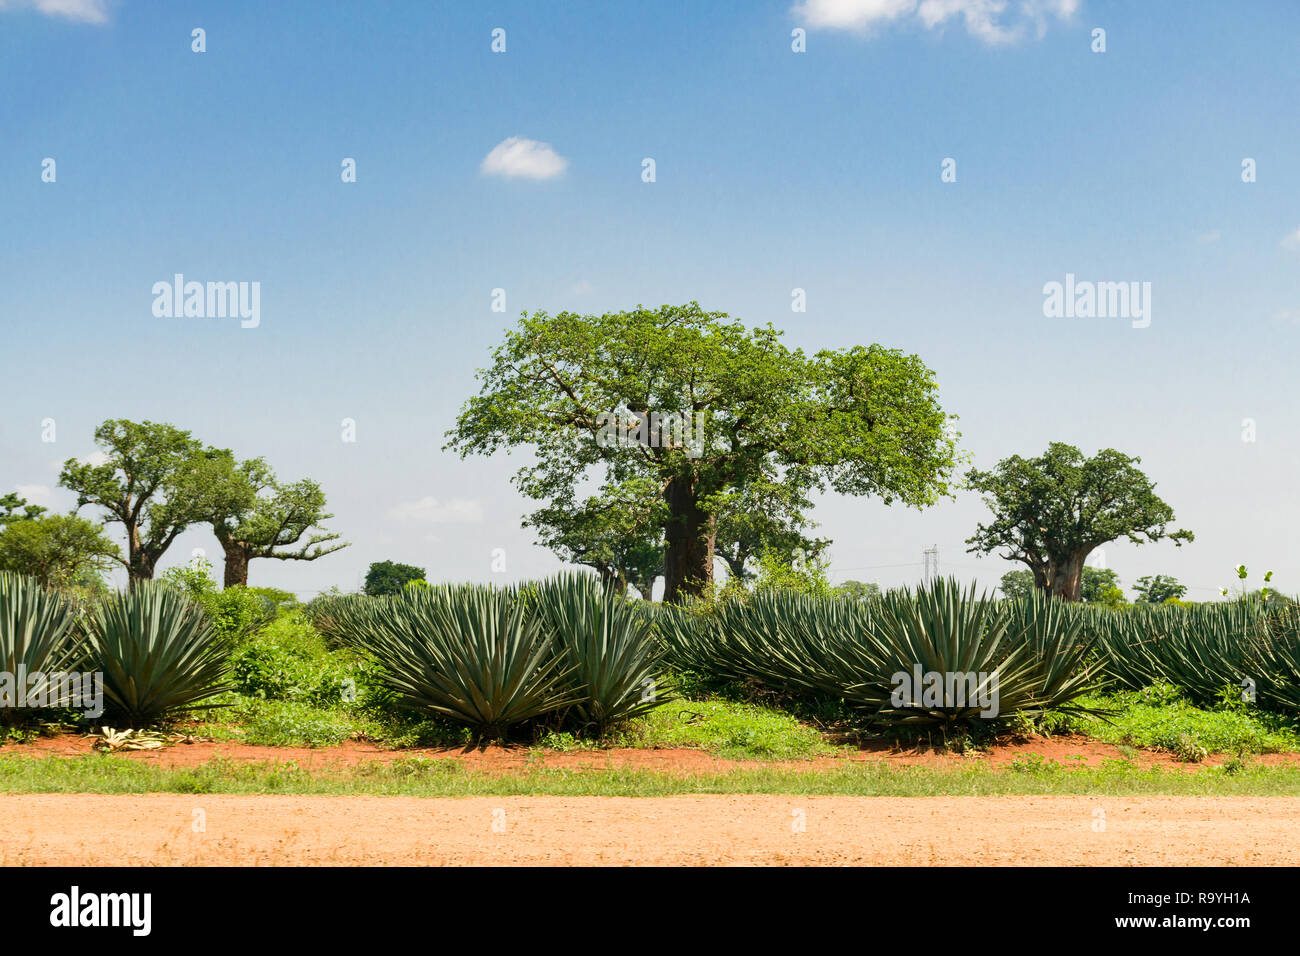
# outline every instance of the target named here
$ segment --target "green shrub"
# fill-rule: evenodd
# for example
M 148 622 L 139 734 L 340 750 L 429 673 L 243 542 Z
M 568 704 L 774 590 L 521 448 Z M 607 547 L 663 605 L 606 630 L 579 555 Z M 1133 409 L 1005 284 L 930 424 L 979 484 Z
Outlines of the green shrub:
M 285 596 L 292 602 L 294 595 L 274 589 L 252 589 L 241 586 L 219 589 L 212 575 L 212 564 L 200 557 L 186 565 L 168 569 L 159 580 L 178 590 L 203 608 L 211 619 L 215 636 L 233 645 L 262 629 L 275 619 Z
M 669 748 L 685 747 L 702 749 L 726 759 L 793 760 L 834 753 L 818 731 L 802 724 L 788 713 L 754 704 L 714 698 L 700 701 L 676 700 L 633 722 L 627 728 L 626 734 L 642 745 Z
M 276 606 L 262 596 L 251 590 L 240 586 L 235 586 L 208 595 L 201 599 L 202 605 L 211 618 L 214 634 L 220 639 L 233 645 L 262 630 L 274 620 L 277 613 Z
M 1107 714 L 1104 720 L 1087 717 L 1072 717 L 1062 722 L 1058 729 L 1082 733 L 1113 744 L 1176 750 L 1181 737 L 1186 736 L 1212 753 L 1242 751 L 1250 753 L 1292 751 L 1300 748 L 1300 740 L 1284 719 L 1255 707 L 1234 706 L 1224 709 L 1202 709 L 1187 701 L 1171 685 L 1165 684 L 1136 691 L 1122 691 L 1102 697 L 1090 698 L 1088 703 Z
M 255 745 L 268 746 L 325 747 L 336 745 L 352 737 L 356 732 L 355 722 L 345 713 L 292 701 L 248 701 L 240 705 L 236 714 L 245 728 L 244 742 Z
M 231 655 L 231 675 L 237 693 L 269 700 L 295 701 L 322 706 L 330 706 L 355 701 L 362 688 L 378 679 L 372 666 L 353 651 L 345 650 L 328 651 L 322 638 L 299 611 L 291 611 L 266 628 L 264 632 L 239 646 Z
M 276 610 L 277 615 L 289 612 L 300 608 L 301 606 L 294 593 L 280 589 L 269 587 L 248 587 L 246 590 L 268 604 Z

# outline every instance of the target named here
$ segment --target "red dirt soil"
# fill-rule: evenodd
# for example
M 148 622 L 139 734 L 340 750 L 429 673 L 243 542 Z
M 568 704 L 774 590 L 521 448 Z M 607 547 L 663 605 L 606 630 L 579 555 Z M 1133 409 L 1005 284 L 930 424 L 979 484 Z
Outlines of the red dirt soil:
M 707 773 L 762 766 L 823 770 L 849 762 L 880 761 L 897 766 L 957 767 L 975 762 L 1005 767 L 1017 759 L 1042 759 L 1070 766 L 1096 766 L 1107 760 L 1125 759 L 1119 747 L 1077 735 L 1003 741 L 989 751 L 963 755 L 926 749 L 896 750 L 883 746 L 799 761 L 729 761 L 695 749 L 619 749 L 561 752 L 518 746 L 506 747 L 494 746 L 479 750 L 413 748 L 393 750 L 369 742 L 351 741 L 327 748 L 265 747 L 226 741 L 201 741 L 173 744 L 158 750 L 117 752 L 116 757 L 167 767 L 193 766 L 217 759 L 246 763 L 294 762 L 304 769 L 346 768 L 369 762 L 386 762 L 414 756 L 456 760 L 469 770 L 508 773 L 542 767 L 576 769 L 637 769 L 681 773 Z M 92 740 L 77 735 L 62 735 L 28 742 L 0 745 L 0 756 L 77 757 L 92 753 Z M 1183 763 L 1164 751 L 1139 750 L 1132 759 L 1137 765 L 1193 770 L 1198 766 L 1215 766 L 1225 761 L 1223 756 L 1212 757 L 1200 764 Z M 1300 764 L 1300 753 L 1252 755 L 1252 762 L 1266 765 Z

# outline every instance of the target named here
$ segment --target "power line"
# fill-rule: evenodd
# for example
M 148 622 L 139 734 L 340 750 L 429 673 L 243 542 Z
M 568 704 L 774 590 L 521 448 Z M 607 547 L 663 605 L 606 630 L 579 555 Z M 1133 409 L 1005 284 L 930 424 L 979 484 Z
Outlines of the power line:
M 910 562 L 902 564 L 889 564 L 869 566 L 861 566 L 846 568 L 837 568 L 833 569 L 833 573 L 839 574 L 849 571 L 870 570 L 892 568 L 918 567 L 922 564 L 918 562 Z

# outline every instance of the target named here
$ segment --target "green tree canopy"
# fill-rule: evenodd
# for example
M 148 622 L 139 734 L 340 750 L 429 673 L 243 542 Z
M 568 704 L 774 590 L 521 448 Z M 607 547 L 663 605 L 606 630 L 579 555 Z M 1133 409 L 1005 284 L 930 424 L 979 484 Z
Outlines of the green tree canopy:
M 863 582 L 855 580 L 846 580 L 834 588 L 835 595 L 859 601 L 879 601 L 882 595 L 881 589 L 876 582 Z
M 524 524 L 538 530 L 538 543 L 550 549 L 567 562 L 594 568 L 608 587 L 622 595 L 630 584 L 644 600 L 650 600 L 654 582 L 663 572 L 663 531 L 666 507 L 651 479 L 640 475 L 615 486 L 607 486 L 598 494 L 577 502 L 567 495 L 528 516 Z
M 873 345 L 807 354 L 785 347 L 771 325 L 751 329 L 721 313 L 706 313 L 695 303 L 598 315 L 526 313 L 492 355 L 492 365 L 479 373 L 482 389 L 463 408 L 447 444 L 465 457 L 525 445 L 535 449 L 534 461 L 517 472 L 514 482 L 528 498 L 560 502 L 595 469 L 603 485 L 617 485 L 637 475 L 652 478 L 665 505 L 665 599 L 672 603 L 702 592 L 712 581 L 720 500 L 757 480 L 775 480 L 800 493 L 829 489 L 923 508 L 948 492 L 957 438 L 939 404 L 933 373 L 915 356 Z M 633 420 L 651 427 L 626 431 L 618 427 Z M 656 430 L 654 415 L 673 424 Z
M 371 563 L 368 570 L 363 588 L 365 594 L 375 596 L 400 594 L 408 583 L 414 581 L 424 581 L 426 570 L 413 566 L 387 561 Z
M 832 541 L 808 536 L 805 532 L 813 526 L 805 514 L 813 506 L 808 497 L 797 487 L 769 476 L 764 476 L 722 494 L 709 503 L 709 510 L 716 515 L 716 555 L 726 564 L 730 576 L 743 583 L 753 579 L 757 573 L 756 561 L 765 552 L 776 555 L 789 565 L 801 560 L 814 561 L 819 560 Z
M 127 540 L 127 555 L 116 559 L 126 567 L 131 583 L 152 578 L 158 561 L 179 534 L 192 524 L 203 520 L 202 495 L 195 479 L 197 469 L 209 453 L 187 432 L 169 424 L 108 419 L 96 429 L 95 440 L 107 457 L 101 465 L 69 459 L 64 466 L 58 483 L 77 494 L 78 508 L 92 504 L 105 510 L 107 523 L 122 524 Z
M 317 483 L 309 479 L 282 484 L 261 457 L 239 462 L 228 452 L 210 449 L 200 479 L 204 514 L 225 554 L 224 587 L 247 586 L 250 560 L 261 558 L 312 561 L 348 546 L 338 535 L 320 526 L 333 515 L 326 513 L 326 497 Z
M 1173 577 L 1158 574 L 1154 576 L 1146 575 L 1139 577 L 1133 588 L 1138 594 L 1137 603 L 1160 604 L 1172 599 L 1178 600 L 1184 597 L 1188 589 Z
M 1034 589 L 1034 580 L 1032 572 L 1025 570 L 1011 570 L 1002 575 L 1000 582 L 999 589 L 1004 597 L 1011 600 L 1017 600 L 1029 596 Z
M 11 522 L 0 528 L 0 569 L 32 576 L 48 587 L 64 587 L 97 583 L 103 572 L 121 559 L 119 547 L 106 537 L 100 525 L 76 515 L 44 515 Z
M 568 562 L 593 567 L 616 593 L 624 593 L 630 584 L 644 600 L 650 600 L 655 581 L 664 573 L 664 529 L 669 512 L 654 478 L 642 474 L 577 503 L 567 496 L 532 514 L 524 523 L 539 530 L 539 542 Z M 716 516 L 716 557 L 724 562 L 732 578 L 742 585 L 756 577 L 758 556 L 769 551 L 791 564 L 801 557 L 815 560 L 831 542 L 808 537 L 800 531 L 808 522 L 799 508 L 811 506 L 807 499 L 776 483 L 766 482 L 717 497 L 708 507 Z
M 1178 545 L 1195 537 L 1189 530 L 1166 530 L 1175 517 L 1172 508 L 1156 495 L 1151 481 L 1135 466 L 1141 461 L 1109 448 L 1088 459 L 1074 446 L 1054 441 L 1042 457 L 1027 459 L 1017 455 L 1003 460 L 992 471 L 969 470 L 966 486 L 981 493 L 994 516 L 991 523 L 979 525 L 974 536 L 967 539 L 968 551 L 984 553 L 999 551 L 1004 558 L 1025 563 L 1033 575 L 1035 587 L 1070 601 L 1080 600 L 1084 562 L 1096 547 L 1124 536 L 1134 544 L 1169 539 Z
M 1127 603 L 1117 572 L 1111 569 L 1085 566 L 1082 571 L 1080 587 L 1080 599 L 1085 603 L 1102 604 L 1113 608 Z
M 10 522 L 32 519 L 38 517 L 46 511 L 42 506 L 29 504 L 26 499 L 20 497 L 15 493 L 9 493 L 0 497 L 0 527 Z

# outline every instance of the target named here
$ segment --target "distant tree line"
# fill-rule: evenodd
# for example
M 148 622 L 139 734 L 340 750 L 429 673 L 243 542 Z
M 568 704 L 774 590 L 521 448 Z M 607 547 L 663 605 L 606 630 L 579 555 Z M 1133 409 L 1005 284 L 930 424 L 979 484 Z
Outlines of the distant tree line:
M 169 424 L 116 419 L 103 422 L 93 436 L 101 451 L 97 461 L 66 460 L 58 483 L 77 495 L 77 508 L 69 515 L 52 515 L 12 493 L 0 499 L 0 569 L 34 575 L 49 586 L 92 585 L 113 565 L 125 567 L 130 585 L 153 578 L 160 560 L 181 533 L 194 525 L 210 525 L 225 554 L 224 586 L 247 586 L 250 562 L 256 559 L 315 560 L 349 545 L 321 525 L 329 519 L 324 492 L 311 479 L 282 483 L 262 458 L 239 461 L 230 450 L 206 446 L 188 432 Z M 105 525 L 119 525 L 125 541 L 125 551 L 106 536 Z M 76 513 L 87 507 L 97 508 L 102 525 Z

